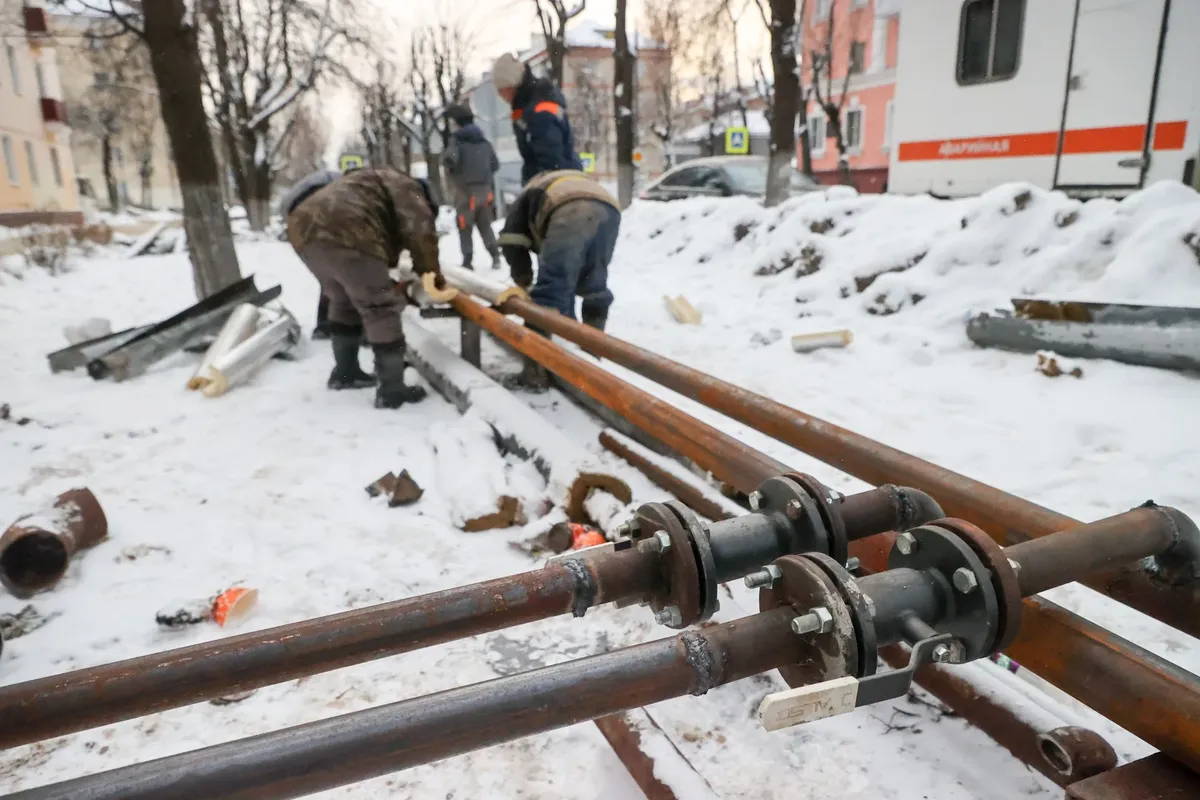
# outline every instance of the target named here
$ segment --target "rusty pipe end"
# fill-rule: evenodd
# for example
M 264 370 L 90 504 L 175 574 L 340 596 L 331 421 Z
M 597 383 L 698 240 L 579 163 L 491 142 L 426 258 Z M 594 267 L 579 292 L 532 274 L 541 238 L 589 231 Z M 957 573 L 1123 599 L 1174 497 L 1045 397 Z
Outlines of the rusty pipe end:
M 49 510 L 17 519 L 0 537 L 0 583 L 15 596 L 25 598 L 53 587 L 65 573 L 70 557 L 79 550 L 91 547 L 107 536 L 107 520 L 102 508 L 92 492 L 86 488 L 76 488 L 59 495 Z
M 1111 745 L 1094 731 L 1076 726 L 1063 726 L 1039 734 L 1038 739 L 1039 752 L 1048 766 L 1068 784 L 1114 769 L 1117 763 L 1117 756 Z
M 1156 579 L 1173 586 L 1188 584 L 1200 577 L 1200 529 L 1192 519 L 1175 508 L 1159 506 L 1149 500 L 1142 508 L 1152 508 L 1165 517 L 1174 534 L 1174 542 L 1166 551 L 1150 558 L 1147 563 L 1148 570 Z

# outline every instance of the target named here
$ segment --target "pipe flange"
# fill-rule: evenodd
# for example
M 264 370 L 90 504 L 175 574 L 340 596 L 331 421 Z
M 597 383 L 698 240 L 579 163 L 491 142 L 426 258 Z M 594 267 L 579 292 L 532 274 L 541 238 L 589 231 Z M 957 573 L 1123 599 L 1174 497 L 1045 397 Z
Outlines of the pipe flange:
M 999 629 L 999 603 L 990 571 L 972 548 L 957 534 L 934 525 L 926 525 L 907 531 L 916 540 L 908 555 L 895 546 L 889 554 L 888 569 L 907 568 L 929 572 L 935 575 L 943 585 L 943 593 L 946 600 L 946 612 L 943 621 L 934 627 L 938 632 L 951 634 L 963 642 L 966 652 L 965 661 L 975 660 L 991 654 L 990 646 L 996 640 Z M 967 581 L 961 589 L 956 581 L 960 570 Z
M 999 613 L 996 637 L 989 647 L 991 652 L 1003 651 L 1015 640 L 1020 627 L 1022 600 L 1018 576 L 1011 563 L 998 543 L 977 526 L 958 518 L 945 518 L 932 523 L 959 536 L 987 566 L 998 600 Z
M 819 566 L 801 556 L 785 556 L 773 562 L 781 570 L 781 578 L 774 586 L 760 589 L 760 611 L 768 611 L 788 605 L 799 615 L 821 606 L 831 614 L 833 629 L 827 633 L 805 634 L 803 649 L 804 657 L 798 663 L 779 667 L 780 674 L 790 687 L 797 688 L 841 677 L 858 675 L 862 661 L 858 648 L 852 610 L 843 600 L 837 587 Z
M 660 567 L 664 580 L 664 588 L 650 598 L 650 607 L 656 613 L 673 606 L 679 609 L 678 623 L 665 623 L 671 628 L 682 629 L 701 620 L 702 581 L 700 567 L 688 530 L 673 510 L 661 503 L 648 503 L 637 509 L 638 529 L 638 539 L 648 538 L 658 531 L 666 532 L 670 541 L 670 548 L 660 556 Z
M 708 530 L 691 510 L 679 501 L 671 500 L 663 504 L 675 513 L 690 535 L 691 546 L 699 568 L 699 574 L 697 584 L 700 590 L 700 615 L 697 622 L 709 619 L 719 608 L 718 586 L 716 565 L 709 538 Z
M 779 534 L 787 536 L 787 541 L 780 543 L 779 553 L 827 552 L 833 543 L 833 539 L 821 513 L 820 502 L 813 497 L 809 490 L 789 476 L 780 476 L 766 479 L 758 488 L 761 499 L 758 511 L 769 515 L 783 515 L 777 522 L 784 527 L 777 528 Z
M 841 501 L 834 498 L 834 492 L 812 476 L 802 473 L 788 473 L 786 477 L 797 483 L 807 491 L 813 499 L 828 535 L 829 547 L 829 555 L 841 564 L 845 564 L 849 556 L 848 549 L 849 543 L 848 536 L 841 510 Z
M 858 650 L 860 654 L 860 671 L 854 676 L 861 678 L 875 674 L 878 663 L 878 646 L 874 623 L 874 611 L 852 574 L 833 557 L 817 553 L 810 553 L 803 556 L 821 568 L 838 589 L 843 600 L 852 609 Z

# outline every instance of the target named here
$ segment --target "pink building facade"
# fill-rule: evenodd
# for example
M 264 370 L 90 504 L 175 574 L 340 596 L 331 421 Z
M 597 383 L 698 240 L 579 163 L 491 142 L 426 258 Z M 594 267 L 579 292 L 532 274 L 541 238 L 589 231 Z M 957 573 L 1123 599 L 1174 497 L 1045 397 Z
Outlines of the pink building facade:
M 853 183 L 860 192 L 881 192 L 886 190 L 891 147 L 900 17 L 898 0 L 808 0 L 802 29 L 804 85 L 809 94 L 807 127 L 810 135 L 814 174 L 820 182 L 830 184 L 841 183 L 838 146 L 824 113 L 817 104 L 813 86 L 812 66 L 827 51 L 832 61 L 832 81 L 823 75 L 819 78 L 822 95 L 831 85 L 834 104 L 840 102 L 843 87 L 847 87 L 841 115 L 841 123 Z

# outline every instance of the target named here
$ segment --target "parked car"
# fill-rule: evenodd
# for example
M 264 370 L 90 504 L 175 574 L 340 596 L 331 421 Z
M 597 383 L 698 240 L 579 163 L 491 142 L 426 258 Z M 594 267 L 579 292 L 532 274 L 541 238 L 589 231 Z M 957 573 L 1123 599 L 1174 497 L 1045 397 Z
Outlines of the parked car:
M 768 158 L 760 156 L 717 156 L 689 160 L 669 170 L 645 188 L 639 195 L 640 199 L 664 201 L 700 196 L 725 197 L 740 195 L 762 198 L 765 194 Z M 819 185 L 801 173 L 792 170 L 789 179 L 789 192 L 793 195 L 819 190 Z

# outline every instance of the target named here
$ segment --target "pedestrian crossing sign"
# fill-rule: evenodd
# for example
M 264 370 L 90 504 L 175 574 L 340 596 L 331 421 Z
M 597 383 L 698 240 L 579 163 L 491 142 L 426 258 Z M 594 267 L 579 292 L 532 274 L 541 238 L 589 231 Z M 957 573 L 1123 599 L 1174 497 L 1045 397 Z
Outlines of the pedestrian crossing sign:
M 725 149 L 727 154 L 740 155 L 748 154 L 750 150 L 750 137 L 748 128 L 744 127 L 731 127 L 726 129 L 725 136 Z
M 345 154 L 339 158 L 339 169 L 343 172 L 353 169 L 359 169 L 364 167 L 364 159 L 361 155 Z
M 582 152 L 579 155 L 585 173 L 594 173 L 596 166 L 596 157 L 594 153 Z

